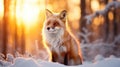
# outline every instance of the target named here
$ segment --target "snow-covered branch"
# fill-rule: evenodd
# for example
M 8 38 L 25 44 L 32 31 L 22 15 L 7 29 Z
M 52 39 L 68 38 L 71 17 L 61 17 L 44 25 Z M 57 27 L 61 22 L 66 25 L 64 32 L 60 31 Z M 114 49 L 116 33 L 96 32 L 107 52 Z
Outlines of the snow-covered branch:
M 100 15 L 104 15 L 102 16 L 106 15 L 109 10 L 113 7 L 116 8 L 114 9 L 120 8 L 120 2 L 116 1 L 114 1 L 106 5 L 105 9 L 100 11 L 96 11 L 96 12 L 90 15 L 85 16 L 85 19 L 87 19 L 87 24 L 90 24 L 91 23 L 93 18 Z

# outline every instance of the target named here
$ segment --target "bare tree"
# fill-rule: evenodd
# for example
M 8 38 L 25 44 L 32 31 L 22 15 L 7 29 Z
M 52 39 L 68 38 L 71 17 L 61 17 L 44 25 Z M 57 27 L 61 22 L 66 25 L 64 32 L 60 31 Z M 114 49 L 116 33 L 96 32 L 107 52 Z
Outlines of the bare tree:
M 15 53 L 18 47 L 17 44 L 18 46 L 18 41 L 17 28 L 16 15 L 16 4 L 17 0 L 14 0 L 14 11 L 13 9 L 14 13 L 14 16 L 13 21 L 14 19 L 13 23 L 14 21 L 14 37 L 13 35 L 14 39 L 13 37 L 14 43 L 13 50 L 14 48 L 13 54 L 15 54 L 14 51 Z
M 80 23 L 79 27 L 80 25 L 80 32 L 85 33 L 83 30 L 84 27 L 86 27 L 85 18 L 84 18 L 86 14 L 86 0 L 79 0 L 81 1 L 80 5 L 81 9 L 81 14 Z M 80 37 L 80 39 L 85 41 L 84 38 L 85 37 Z
M 21 53 L 24 54 L 25 52 L 25 27 L 23 23 L 22 23 L 21 27 L 22 29 L 21 42 L 21 50 L 22 48 Z
M 2 49 L 4 50 L 2 52 L 5 56 L 7 52 L 7 40 L 8 42 L 7 37 L 8 37 L 7 30 L 8 25 L 9 21 L 9 6 L 10 0 L 4 0 L 4 14 L 3 21 L 4 19 L 3 24 L 3 45 L 2 43 L 3 47 Z

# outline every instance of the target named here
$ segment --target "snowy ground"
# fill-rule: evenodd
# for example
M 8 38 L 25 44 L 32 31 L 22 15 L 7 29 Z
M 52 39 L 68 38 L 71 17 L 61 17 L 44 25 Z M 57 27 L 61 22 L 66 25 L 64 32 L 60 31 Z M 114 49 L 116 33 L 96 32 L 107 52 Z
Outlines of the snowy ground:
M 49 62 L 40 60 L 36 60 L 31 58 L 27 58 L 20 57 L 16 58 L 14 60 L 10 59 L 8 60 L 10 61 L 5 62 L 7 61 L 0 61 L 0 67 L 67 67 L 67 66 L 57 63 Z M 93 62 L 86 62 L 84 61 L 83 65 L 73 66 L 69 66 L 72 67 L 120 67 L 120 58 L 117 58 L 113 56 L 108 57 L 110 58 L 105 58 L 100 55 L 97 55 L 94 60 Z

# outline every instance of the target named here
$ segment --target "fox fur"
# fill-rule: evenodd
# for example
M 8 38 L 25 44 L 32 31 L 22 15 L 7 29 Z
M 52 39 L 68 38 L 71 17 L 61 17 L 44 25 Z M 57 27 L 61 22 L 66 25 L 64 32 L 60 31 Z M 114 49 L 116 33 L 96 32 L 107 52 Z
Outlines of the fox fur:
M 51 53 L 51 61 L 56 62 L 58 62 L 65 65 L 77 65 L 82 64 L 83 60 L 82 59 L 82 55 L 80 47 L 80 44 L 77 38 L 75 38 L 75 36 L 69 31 L 68 27 L 67 23 L 68 25 L 67 18 L 67 12 L 68 11 L 64 10 L 57 14 L 52 13 L 50 10 L 46 9 L 46 19 L 43 26 L 42 33 L 44 45 L 46 45 L 49 49 Z

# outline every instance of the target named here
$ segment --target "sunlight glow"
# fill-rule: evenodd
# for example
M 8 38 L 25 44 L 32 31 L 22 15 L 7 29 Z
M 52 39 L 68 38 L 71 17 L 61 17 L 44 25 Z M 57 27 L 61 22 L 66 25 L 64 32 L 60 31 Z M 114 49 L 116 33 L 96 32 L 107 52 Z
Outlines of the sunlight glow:
M 39 19 L 40 11 L 43 10 L 44 10 L 44 5 L 39 3 L 41 3 L 41 1 L 39 0 L 25 0 L 22 2 L 19 0 L 17 2 L 17 7 L 16 5 L 17 9 L 16 7 L 16 13 L 17 19 L 21 20 L 24 24 L 26 27 L 30 27 L 36 24 Z M 22 23 L 18 21 L 18 25 Z M 42 1 L 42 3 L 43 3 L 43 2 Z
M 93 20 L 93 24 L 96 26 L 98 26 L 104 23 L 105 20 L 103 16 L 101 15 L 99 16 L 94 18 Z
M 110 19 L 112 21 L 114 18 L 113 14 L 114 13 L 110 12 L 108 14 L 109 21 Z
M 20 25 L 23 25 L 25 30 L 25 37 L 26 43 L 25 41 L 26 47 L 26 51 L 35 53 L 35 46 L 33 46 L 34 42 L 34 40 L 39 39 L 40 39 L 39 35 L 40 36 L 39 32 L 40 34 L 40 29 L 42 29 L 42 28 L 41 26 L 44 20 L 44 17 L 45 13 L 44 15 L 45 9 L 45 1 L 43 0 L 17 0 L 16 3 L 16 18 L 18 29 L 18 35 L 22 35 L 21 34 L 22 27 L 21 29 L 22 26 Z
M 0 3 L 0 21 L 2 19 L 4 12 L 3 0 L 1 0 Z
M 68 4 L 69 8 L 68 15 L 68 20 L 72 22 L 69 23 L 71 23 L 71 27 L 75 29 L 78 29 L 79 27 L 79 20 L 81 17 L 81 10 L 79 4 L 80 6 L 80 0 L 69 0 Z M 73 8 L 74 8 L 74 9 L 73 10 Z
M 93 11 L 94 12 L 98 10 L 99 10 L 100 5 L 98 1 L 99 0 L 92 0 L 91 3 L 91 7 Z
M 33 6 L 29 4 L 25 4 L 23 7 L 22 15 L 23 19 L 23 20 L 25 23 L 25 25 L 29 26 L 35 23 L 35 21 L 36 21 L 39 14 L 39 9 L 37 9 L 38 7 L 37 6 Z

